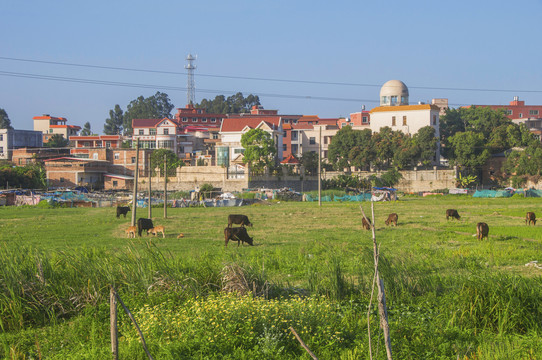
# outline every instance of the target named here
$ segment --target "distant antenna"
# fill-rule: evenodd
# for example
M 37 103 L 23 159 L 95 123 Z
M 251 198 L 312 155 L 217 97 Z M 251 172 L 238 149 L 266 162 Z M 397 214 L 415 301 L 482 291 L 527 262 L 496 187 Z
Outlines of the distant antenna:
M 195 88 L 194 75 L 194 71 L 197 67 L 192 63 L 197 59 L 197 56 L 194 56 L 190 54 L 186 57 L 187 62 L 188 60 L 188 65 L 185 65 L 185 69 L 189 70 L 188 71 L 187 86 L 187 103 L 190 104 L 194 104 L 195 102 Z

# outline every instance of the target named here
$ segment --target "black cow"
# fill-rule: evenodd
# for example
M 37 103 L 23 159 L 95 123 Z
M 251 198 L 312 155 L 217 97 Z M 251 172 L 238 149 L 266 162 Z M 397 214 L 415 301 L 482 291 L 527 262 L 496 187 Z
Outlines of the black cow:
M 446 212 L 446 220 L 450 219 L 448 218 L 450 217 L 454 218 L 458 220 L 460 220 L 460 217 L 457 211 L 458 210 L 452 209 L 447 209 Z
M 253 240 L 248 234 L 246 230 L 246 228 L 242 227 L 227 227 L 224 229 L 225 243 L 226 248 L 228 246 L 227 245 L 230 240 L 234 241 L 238 241 L 238 248 L 240 244 L 240 242 L 245 242 L 252 246 L 253 246 Z
M 396 226 L 397 226 L 398 216 L 396 213 L 391 213 L 390 215 L 389 213 L 388 219 L 385 221 L 386 225 L 390 225 L 392 223 Z
M 131 211 L 130 207 L 122 206 L 117 206 L 116 211 L 116 217 L 118 218 L 121 216 L 119 215 L 124 215 L 124 217 L 125 219 L 128 212 L 129 211 Z
M 147 235 L 149 230 L 153 228 L 155 228 L 151 219 L 141 218 L 140 217 L 137 221 L 138 235 L 140 237 L 143 230 L 147 230 Z
M 233 223 L 234 224 L 239 224 L 242 226 L 240 227 L 249 226 L 253 227 L 253 224 L 251 223 L 246 215 L 241 215 L 237 214 L 233 215 L 231 213 L 228 217 L 228 227 L 231 228 Z
M 526 225 L 531 225 L 531 221 L 533 225 L 536 225 L 536 216 L 534 212 L 527 212 L 526 217 L 526 221 L 525 219 Z
M 479 240 L 483 240 L 484 236 L 486 238 L 488 238 L 489 228 L 487 224 L 482 222 L 480 222 L 477 224 L 476 231 L 477 239 Z

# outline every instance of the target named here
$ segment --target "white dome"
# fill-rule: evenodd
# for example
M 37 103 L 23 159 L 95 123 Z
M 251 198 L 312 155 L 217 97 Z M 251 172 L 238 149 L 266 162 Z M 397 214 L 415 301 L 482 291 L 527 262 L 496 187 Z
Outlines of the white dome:
M 380 106 L 387 106 L 408 105 L 409 101 L 409 93 L 408 88 L 402 81 L 398 80 L 390 80 L 385 83 L 382 87 L 380 93 Z

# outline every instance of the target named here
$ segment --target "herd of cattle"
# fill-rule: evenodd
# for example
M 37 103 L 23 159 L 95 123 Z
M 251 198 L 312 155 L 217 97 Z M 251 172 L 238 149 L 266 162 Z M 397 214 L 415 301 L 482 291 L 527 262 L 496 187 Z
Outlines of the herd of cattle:
M 225 244 L 226 248 L 229 241 L 237 241 L 239 246 L 241 242 L 247 243 L 253 247 L 253 239 L 247 233 L 245 226 L 253 226 L 246 215 L 233 214 L 228 216 L 228 225 L 224 230 Z M 165 230 L 164 226 L 154 226 L 152 219 L 140 218 L 137 221 L 137 226 L 130 226 L 125 230 L 127 237 L 135 238 L 136 231 L 140 237 L 143 230 L 147 230 L 147 234 L 152 234 L 156 237 L 160 232 L 165 239 Z M 484 222 L 479 222 L 476 226 L 476 236 L 478 240 L 488 238 L 489 230 L 489 226 Z M 456 209 L 446 209 L 446 220 L 453 219 L 460 220 L 461 217 Z M 534 212 L 527 212 L 525 221 L 526 225 L 536 225 L 536 216 Z M 385 222 L 386 226 L 392 224 L 397 226 L 398 216 L 396 213 L 391 213 Z M 117 206 L 117 218 L 120 218 L 120 215 L 124 215 L 124 219 L 131 208 L 124 206 Z M 362 225 L 364 229 L 371 230 L 370 220 L 364 217 L 362 219 Z M 238 227 L 232 227 L 233 224 L 241 225 Z M 177 238 L 183 237 L 182 232 Z
M 488 224 L 484 222 L 479 222 L 476 226 L 476 236 L 478 240 L 482 240 L 484 238 L 488 238 L 489 228 Z M 453 219 L 460 220 L 461 217 L 456 209 L 446 209 L 446 220 Z M 534 212 L 527 212 L 525 221 L 526 225 L 536 225 L 536 216 Z M 386 225 L 395 224 L 393 225 L 397 226 L 398 216 L 395 212 L 391 214 L 389 214 L 388 219 L 385 221 Z M 362 220 L 362 225 L 364 229 L 369 230 L 371 229 L 370 221 L 364 217 Z

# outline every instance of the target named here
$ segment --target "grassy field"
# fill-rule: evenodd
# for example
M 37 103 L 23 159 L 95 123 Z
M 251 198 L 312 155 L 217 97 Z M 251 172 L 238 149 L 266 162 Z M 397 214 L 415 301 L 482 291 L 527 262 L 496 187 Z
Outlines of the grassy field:
M 373 274 L 372 240 L 370 231 L 362 230 L 359 203 L 296 203 L 281 202 L 237 208 L 196 208 L 168 209 L 168 219 L 163 219 L 163 209 L 153 209 L 154 224 L 166 226 L 166 237 L 127 239 L 124 232 L 131 217 L 116 219 L 114 208 L 0 208 L 0 357 L 18 359 L 109 359 L 109 286 L 113 285 L 139 321 L 154 359 L 310 359 L 287 329 L 292 325 L 320 359 L 368 359 L 367 315 Z M 386 286 L 394 359 L 542 359 L 542 270 L 525 264 L 542 260 L 542 225 L 525 226 L 525 213 L 530 210 L 542 216 L 542 200 L 534 198 L 484 199 L 450 197 L 406 197 L 394 203 L 375 203 L 376 235 L 381 247 L 380 271 Z M 247 229 L 254 240 L 254 247 L 231 243 L 225 249 L 223 232 L 229 213 L 247 214 L 255 227 Z M 138 337 L 127 315 L 120 315 L 120 358 L 145 359 Z M 386 358 L 374 305 L 370 312 L 374 359 Z M 489 240 L 479 241 L 473 236 L 477 221 L 489 224 Z M 387 227 L 384 222 L 390 212 L 399 214 L 399 227 Z M 445 220 L 445 209 L 457 208 L 462 220 Z M 139 209 L 136 217 L 147 217 L 147 209 Z M 371 203 L 361 203 L 368 215 Z M 234 287 L 240 295 L 227 292 Z

